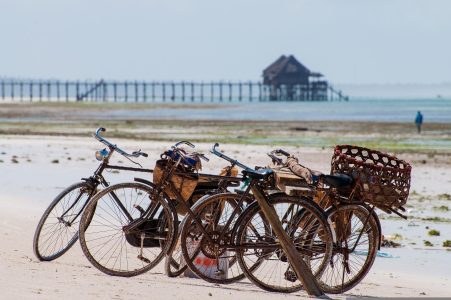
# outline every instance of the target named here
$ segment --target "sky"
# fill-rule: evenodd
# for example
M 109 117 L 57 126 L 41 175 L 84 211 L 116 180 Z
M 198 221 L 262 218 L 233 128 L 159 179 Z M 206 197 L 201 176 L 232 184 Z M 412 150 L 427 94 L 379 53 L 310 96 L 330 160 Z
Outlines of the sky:
M 0 0 L 0 77 L 60 79 L 173 80 L 254 80 L 259 80 L 263 69 L 283 54 L 292 54 L 311 70 L 323 73 L 331 82 L 354 84 L 417 83 L 426 84 L 451 82 L 451 0 L 312 0 L 308 1 L 298 0 L 178 0 Z

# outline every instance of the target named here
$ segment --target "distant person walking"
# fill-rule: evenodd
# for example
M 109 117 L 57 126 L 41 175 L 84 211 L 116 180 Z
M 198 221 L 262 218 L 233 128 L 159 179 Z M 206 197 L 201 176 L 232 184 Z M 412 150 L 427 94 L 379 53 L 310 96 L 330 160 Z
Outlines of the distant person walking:
M 415 119 L 415 123 L 419 134 L 420 132 L 421 134 L 421 128 L 423 121 L 423 116 L 421 112 L 422 111 L 418 111 Z

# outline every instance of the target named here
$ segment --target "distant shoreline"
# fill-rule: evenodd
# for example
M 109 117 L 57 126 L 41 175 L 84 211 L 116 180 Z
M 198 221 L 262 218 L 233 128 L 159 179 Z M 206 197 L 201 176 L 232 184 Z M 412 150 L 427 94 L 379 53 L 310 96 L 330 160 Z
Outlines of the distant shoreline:
M 338 122 L 360 122 L 401 123 L 412 124 L 418 110 L 423 111 L 425 123 L 436 123 L 451 124 L 451 100 L 439 99 L 381 100 L 371 99 L 369 100 L 361 100 L 322 102 L 311 101 L 303 102 L 229 102 L 225 101 L 220 103 L 202 102 L 180 102 L 172 103 L 146 102 L 120 102 L 116 103 L 106 102 L 35 102 L 1 103 L 0 108 L 0 122 L 42 120 L 46 122 L 50 120 L 173 120 L 210 121 L 275 121 L 310 122 L 315 121 Z

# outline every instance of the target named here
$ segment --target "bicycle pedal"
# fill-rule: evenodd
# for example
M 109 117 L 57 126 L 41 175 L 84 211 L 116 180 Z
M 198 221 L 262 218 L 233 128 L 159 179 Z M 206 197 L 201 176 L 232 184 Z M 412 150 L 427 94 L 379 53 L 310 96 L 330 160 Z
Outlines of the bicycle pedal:
M 151 262 L 150 260 L 145 257 L 141 255 L 138 255 L 137 258 L 142 261 L 148 264 L 152 263 Z
M 222 270 L 218 270 L 220 269 L 217 270 L 213 273 L 217 276 L 222 276 L 226 273 Z
M 287 271 L 286 271 L 284 275 L 286 280 L 292 282 L 296 282 L 297 280 L 297 276 L 294 271 L 289 270 Z

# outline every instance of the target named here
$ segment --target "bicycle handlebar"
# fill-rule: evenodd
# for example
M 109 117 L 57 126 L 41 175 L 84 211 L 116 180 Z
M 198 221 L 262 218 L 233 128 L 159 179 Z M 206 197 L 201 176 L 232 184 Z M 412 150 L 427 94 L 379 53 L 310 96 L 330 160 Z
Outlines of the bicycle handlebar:
M 118 147 L 117 145 L 113 144 L 101 136 L 101 132 L 106 132 L 106 128 L 101 127 L 96 130 L 94 137 L 100 142 L 104 144 L 108 147 L 115 150 L 117 152 L 126 157 L 140 157 L 138 156 L 148 157 L 148 154 L 140 151 L 141 150 L 135 151 L 130 154 L 123 150 Z
M 191 147 L 191 148 L 195 148 L 195 147 L 191 142 L 187 141 L 181 141 L 177 142 L 174 146 L 175 147 L 177 147 L 181 144 L 185 144 Z
M 191 143 L 187 141 L 182 141 L 175 144 L 175 145 L 171 147 L 173 151 L 174 151 L 185 159 L 186 157 L 186 152 L 184 149 L 176 147 L 179 146 L 177 145 L 184 144 L 188 145 L 192 148 L 195 148 L 195 146 Z M 209 163 L 209 160 L 203 153 L 193 152 L 193 154 Z
M 279 155 L 283 155 L 287 157 L 291 156 L 290 155 L 289 153 L 282 149 L 276 149 L 272 151 L 269 153 Z
M 245 170 L 254 170 L 236 160 L 229 157 L 221 152 L 220 152 L 215 148 L 219 146 L 219 143 L 215 143 L 211 150 L 209 151 L 213 154 L 225 160 L 229 161 L 232 165 L 236 165 Z

